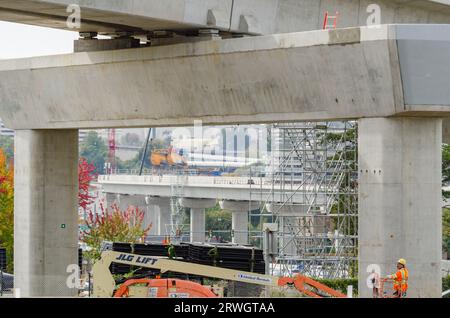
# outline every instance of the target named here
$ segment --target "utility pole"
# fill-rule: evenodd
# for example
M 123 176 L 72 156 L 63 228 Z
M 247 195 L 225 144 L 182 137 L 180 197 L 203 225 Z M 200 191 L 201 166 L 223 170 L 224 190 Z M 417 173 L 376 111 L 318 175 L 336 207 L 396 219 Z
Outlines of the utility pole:
M 152 130 L 152 128 L 149 128 L 149 129 L 146 140 L 144 148 L 143 155 L 141 162 L 139 174 L 139 176 L 141 176 L 143 171 L 145 161 L 147 154 L 148 146 Z

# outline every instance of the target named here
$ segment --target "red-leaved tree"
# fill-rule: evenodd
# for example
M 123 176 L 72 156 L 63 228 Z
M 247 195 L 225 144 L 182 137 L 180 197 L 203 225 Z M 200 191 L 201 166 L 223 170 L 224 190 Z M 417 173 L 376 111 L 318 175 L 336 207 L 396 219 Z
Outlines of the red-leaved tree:
M 121 211 L 117 205 L 112 205 L 111 208 L 105 208 L 103 204 L 100 204 L 101 212 L 100 214 L 96 214 L 91 211 L 88 212 L 88 216 L 86 222 L 87 229 L 82 233 L 81 240 L 87 244 L 91 249 L 87 254 L 88 258 L 95 260 L 100 258 L 100 251 L 102 242 L 106 241 L 130 243 L 136 243 L 141 242 L 143 238 L 147 235 L 153 225 L 151 223 L 147 228 L 143 228 L 144 211 L 136 207 L 131 206 L 125 211 Z
M 88 206 L 92 204 L 97 197 L 91 195 L 89 190 L 91 182 L 98 176 L 94 173 L 95 169 L 95 165 L 91 164 L 84 158 L 80 158 L 78 165 L 79 173 L 78 171 L 79 185 L 79 191 L 78 195 L 79 205 L 85 212 L 87 210 Z

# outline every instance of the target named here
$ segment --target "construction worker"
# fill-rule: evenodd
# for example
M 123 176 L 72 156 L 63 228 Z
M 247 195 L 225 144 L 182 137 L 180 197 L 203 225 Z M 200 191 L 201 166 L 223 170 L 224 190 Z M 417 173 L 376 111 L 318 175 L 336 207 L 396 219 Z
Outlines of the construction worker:
M 176 256 L 175 247 L 170 243 L 168 246 L 168 253 L 169 259 L 173 260 Z
M 217 259 L 219 255 L 218 249 L 217 246 L 213 246 L 215 247 L 213 248 L 212 249 L 208 251 L 208 256 L 210 256 L 213 260 L 213 265 L 216 266 L 217 266 Z
M 408 287 L 408 271 L 406 268 L 406 260 L 404 259 L 399 259 L 397 263 L 397 271 L 395 274 L 389 275 L 388 274 L 387 278 L 393 280 L 394 293 L 394 297 L 397 298 L 405 297 Z

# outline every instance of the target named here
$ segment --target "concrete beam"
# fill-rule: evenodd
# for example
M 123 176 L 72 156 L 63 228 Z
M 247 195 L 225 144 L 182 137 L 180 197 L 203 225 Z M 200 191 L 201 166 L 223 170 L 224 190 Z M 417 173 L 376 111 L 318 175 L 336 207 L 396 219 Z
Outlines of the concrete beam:
M 92 1 L 80 0 L 47 0 L 43 1 L 37 0 L 0 0 L 0 20 L 69 30 L 66 20 L 72 12 L 67 13 L 67 6 L 72 5 L 79 5 L 81 9 L 81 28 L 75 31 L 88 32 L 94 31 L 103 34 L 113 34 L 119 31 L 129 31 L 141 33 L 158 30 L 166 30 L 187 31 L 211 27 L 229 31 L 232 0 L 209 0 L 201 1 L 179 0 L 138 0 L 114 1 L 96 0 Z
M 8 61 L 0 61 L 0 95 L 2 99 L 1 117 L 8 127 L 16 129 L 126 127 L 147 127 L 191 125 L 195 119 L 211 124 L 273 122 L 395 116 L 400 114 L 411 116 L 447 116 L 450 112 L 450 92 L 444 85 L 450 71 L 450 26 L 384 26 L 379 29 L 357 28 L 333 31 L 319 31 L 174 45 L 173 46 L 86 53 Z
M 249 185 L 247 177 L 227 177 L 197 176 L 186 176 L 183 192 L 186 197 L 198 199 L 209 199 L 224 200 L 247 201 L 251 200 L 251 194 L 250 187 L 255 187 L 255 185 Z M 107 193 L 145 195 L 168 197 L 172 195 L 171 185 L 173 184 L 173 178 L 171 175 L 162 177 L 150 175 L 139 176 L 135 175 L 100 175 L 97 182 L 101 184 L 103 191 Z M 291 198 L 291 202 L 297 205 L 306 204 L 304 195 L 293 190 L 288 194 Z M 262 190 L 272 191 L 272 186 L 265 183 L 272 180 L 270 178 L 262 180 Z M 273 189 L 276 198 L 282 198 L 282 190 L 285 195 L 287 189 Z M 317 195 L 316 200 L 317 204 L 323 205 L 326 199 L 325 195 Z M 311 194 L 314 189 L 313 185 L 306 185 L 303 190 Z
M 366 25 L 369 14 L 365 9 L 373 2 L 369 0 L 338 1 L 330 0 L 206 0 L 199 1 L 185 0 L 137 0 L 117 1 L 95 0 L 0 0 L 0 20 L 63 29 L 68 29 L 66 21 L 69 14 L 66 9 L 68 5 L 75 4 L 80 6 L 82 22 L 79 31 L 86 32 L 95 31 L 104 34 L 113 34 L 117 32 L 129 31 L 137 33 L 159 30 L 172 30 L 180 32 L 188 32 L 202 28 L 213 28 L 234 33 L 267 34 L 315 30 L 322 28 L 325 11 L 340 11 L 339 27 L 352 27 Z M 450 23 L 450 8 L 447 0 L 417 0 L 413 1 L 395 0 L 379 0 L 375 2 L 381 6 L 381 23 Z
M 409 284 L 408 297 L 440 297 L 442 291 L 441 272 L 442 217 L 441 202 L 441 146 L 442 140 L 441 119 L 411 118 L 374 119 L 360 119 L 358 133 L 359 205 L 358 248 L 359 256 L 359 295 L 363 297 L 372 297 L 372 290 L 368 288 L 366 281 L 372 269 L 380 268 L 382 276 L 395 272 L 397 259 L 405 257 L 409 271 Z
M 78 131 L 74 130 L 58 131 L 31 131 L 16 131 L 15 140 L 15 190 L 14 205 L 15 229 L 14 268 L 15 288 L 19 288 L 22 297 L 45 296 L 62 297 L 75 295 L 78 290 L 69 288 L 66 283 L 68 278 L 67 267 L 73 264 L 78 264 L 78 164 Z

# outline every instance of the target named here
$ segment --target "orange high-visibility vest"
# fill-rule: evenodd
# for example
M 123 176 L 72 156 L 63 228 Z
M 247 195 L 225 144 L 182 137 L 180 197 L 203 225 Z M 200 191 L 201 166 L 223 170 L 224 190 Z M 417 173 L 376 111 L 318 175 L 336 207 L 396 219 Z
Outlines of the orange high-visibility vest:
M 405 268 L 403 268 L 399 270 L 394 274 L 390 276 L 394 281 L 393 286 L 394 284 L 394 290 L 399 291 L 406 292 L 408 288 L 408 282 L 407 284 L 408 278 L 408 270 Z

